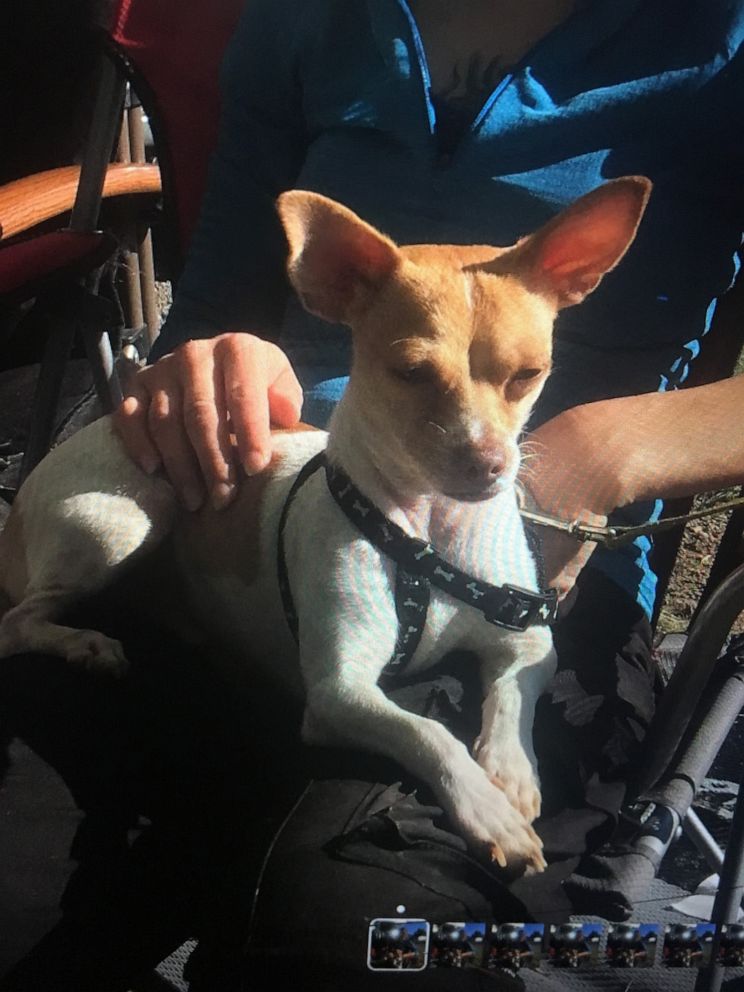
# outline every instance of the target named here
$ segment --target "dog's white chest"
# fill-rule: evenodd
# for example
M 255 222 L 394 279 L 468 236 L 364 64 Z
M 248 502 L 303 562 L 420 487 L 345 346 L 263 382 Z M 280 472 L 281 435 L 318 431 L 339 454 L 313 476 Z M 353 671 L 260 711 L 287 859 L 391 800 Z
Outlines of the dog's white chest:
M 492 651 L 504 638 L 520 636 L 488 622 L 482 612 L 488 586 L 514 585 L 536 592 L 538 587 L 535 565 L 527 543 L 513 492 L 509 491 L 483 504 L 466 504 L 440 500 L 432 511 L 430 519 L 430 541 L 444 561 L 433 569 L 437 584 L 432 583 L 428 616 L 420 647 L 412 661 L 412 670 L 428 667 L 450 651 L 459 648 L 472 650 L 479 654 Z
M 381 671 L 395 655 L 397 642 L 406 635 L 419 642 L 408 669 L 411 673 L 434 665 L 442 656 L 457 647 L 480 652 L 482 648 L 512 634 L 486 622 L 479 607 L 485 595 L 484 586 L 510 584 L 537 590 L 535 567 L 529 551 L 513 492 L 504 493 L 485 504 L 464 504 L 447 501 L 427 509 L 427 538 L 443 559 L 434 569 L 438 584 L 430 586 L 430 599 L 425 619 L 407 619 L 402 627 L 395 606 L 396 561 L 373 546 L 333 501 L 321 472 L 309 480 L 289 517 L 285 534 L 287 563 L 300 623 L 300 643 L 304 669 L 318 651 L 302 652 L 303 640 L 327 644 L 328 655 L 340 656 L 364 678 Z M 465 584 L 468 602 L 447 593 L 447 584 L 455 579 L 456 569 L 472 579 Z M 305 680 L 323 676 L 321 671 L 305 672 Z M 394 522 L 410 527 L 410 522 L 400 517 Z

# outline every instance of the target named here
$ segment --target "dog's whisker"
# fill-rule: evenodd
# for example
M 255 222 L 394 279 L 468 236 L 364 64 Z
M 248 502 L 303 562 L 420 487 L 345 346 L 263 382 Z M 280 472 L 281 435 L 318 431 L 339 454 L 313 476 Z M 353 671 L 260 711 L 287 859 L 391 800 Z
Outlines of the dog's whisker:
M 520 441 L 518 445 L 520 451 L 538 452 L 543 447 L 540 442 L 532 438 L 527 438 Z
M 443 426 L 433 421 L 427 419 L 426 423 L 439 431 L 444 434 L 447 434 L 448 432 Z
M 538 451 L 545 450 L 545 445 L 541 440 L 533 436 L 529 436 L 522 439 L 519 443 L 519 448 L 533 448 Z

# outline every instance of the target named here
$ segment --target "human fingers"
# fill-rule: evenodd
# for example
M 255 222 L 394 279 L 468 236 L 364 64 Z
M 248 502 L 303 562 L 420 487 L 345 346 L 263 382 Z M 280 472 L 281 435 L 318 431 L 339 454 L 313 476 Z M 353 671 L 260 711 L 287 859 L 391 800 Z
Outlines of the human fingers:
M 239 458 L 249 475 L 264 469 L 271 456 L 270 420 L 286 428 L 298 422 L 302 400 L 301 388 L 285 354 L 276 346 L 246 333 L 229 333 L 210 339 L 189 341 L 154 364 L 132 376 L 126 387 L 128 395 L 116 413 L 116 424 L 129 454 L 146 472 L 153 472 L 161 465 L 185 505 L 192 510 L 201 505 L 206 489 L 217 509 L 228 504 L 236 493 L 236 467 L 230 432 L 235 433 Z
M 302 388 L 292 368 L 285 356 L 280 352 L 281 358 L 276 360 L 276 366 L 280 371 L 270 383 L 268 393 L 270 417 L 271 424 L 277 427 L 288 428 L 295 426 L 300 420 L 303 398 Z M 273 365 L 269 367 L 273 371 Z
M 270 389 L 289 365 L 288 359 L 276 346 L 250 335 L 237 335 L 224 339 L 220 352 L 226 403 L 241 462 L 247 474 L 252 475 L 264 469 L 271 459 L 270 412 Z M 291 415 L 291 405 L 287 405 L 286 391 L 280 385 L 277 391 L 277 404 L 280 415 Z
M 236 473 L 228 423 L 228 416 L 222 367 L 219 362 L 219 347 L 215 341 L 211 340 L 191 341 L 179 348 L 175 354 L 179 363 L 179 377 L 182 393 L 182 411 L 183 427 L 199 466 L 202 482 L 215 508 L 221 509 L 229 504 L 237 492 Z
M 137 374 L 127 382 L 127 394 L 113 415 L 113 423 L 129 457 L 148 474 L 152 474 L 162 465 L 162 459 L 148 431 L 147 419 L 151 396 Z
M 191 511 L 198 509 L 204 501 L 204 488 L 198 461 L 185 429 L 183 417 L 183 395 L 181 385 L 176 377 L 159 379 L 152 383 L 147 418 L 148 432 L 161 457 L 164 471 L 184 506 Z
M 224 426 L 220 431 L 214 384 L 213 341 L 189 341 L 154 364 L 126 378 L 124 388 L 127 394 L 114 417 L 114 423 L 130 456 L 149 474 L 161 466 L 182 503 L 191 511 L 202 505 L 206 488 L 212 491 L 217 483 L 229 480 L 226 415 L 222 406 Z

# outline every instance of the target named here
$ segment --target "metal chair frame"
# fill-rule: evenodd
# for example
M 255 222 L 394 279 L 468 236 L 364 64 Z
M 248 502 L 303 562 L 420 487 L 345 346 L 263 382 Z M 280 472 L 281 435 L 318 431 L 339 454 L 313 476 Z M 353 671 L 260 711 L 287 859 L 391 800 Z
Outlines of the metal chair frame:
M 103 198 L 133 193 L 160 194 L 160 181 L 156 166 L 111 166 L 112 149 L 120 130 L 127 82 L 109 57 L 101 59 L 96 100 L 82 165 L 55 170 L 12 183 L 0 191 L 0 250 L 5 250 L 14 236 L 23 235 L 69 208 L 68 231 L 81 233 L 96 232 Z M 28 436 L 18 482 L 23 480 L 48 450 L 54 434 L 55 416 L 66 365 L 77 334 L 82 340 L 93 374 L 94 385 L 104 413 L 113 411 L 122 399 L 109 332 L 119 322 L 111 305 L 97 294 L 97 270 L 91 269 L 86 277 L 72 279 L 51 272 L 50 287 L 37 294 L 32 286 L 29 290 L 36 312 L 42 314 L 50 325 L 34 396 Z M 157 309 L 148 299 L 148 316 L 155 334 Z M 108 255 L 116 251 L 116 240 L 108 238 Z M 137 148 L 136 162 L 144 161 Z M 103 259 L 97 258 L 93 263 L 98 267 Z M 142 239 L 146 251 L 149 243 Z
M 637 832 L 631 846 L 639 860 L 630 864 L 634 875 L 629 887 L 637 893 L 646 882 L 650 882 L 681 827 L 713 870 L 720 873 L 720 883 L 710 921 L 718 924 L 735 922 L 744 892 L 744 780 L 741 784 L 725 854 L 692 810 L 694 797 L 732 726 L 744 706 L 744 665 L 738 667 L 722 681 L 711 704 L 703 694 L 716 675 L 718 658 L 734 622 L 744 608 L 744 564 L 735 569 L 710 596 L 693 623 L 643 746 L 649 758 L 633 788 L 635 801 L 626 808 L 626 816 L 637 823 Z M 715 963 L 716 943 L 711 964 L 700 972 L 695 988 L 700 992 L 718 992 L 723 978 L 723 967 Z

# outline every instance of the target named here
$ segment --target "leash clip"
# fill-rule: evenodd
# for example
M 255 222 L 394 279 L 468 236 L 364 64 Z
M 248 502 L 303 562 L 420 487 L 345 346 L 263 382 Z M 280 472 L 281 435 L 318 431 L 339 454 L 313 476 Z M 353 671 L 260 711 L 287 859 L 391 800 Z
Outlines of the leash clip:
M 577 540 L 583 543 L 589 542 L 593 542 L 611 547 L 615 544 L 619 535 L 615 527 L 607 526 L 596 527 L 591 525 L 582 523 L 578 520 L 574 520 L 568 524 L 567 532 Z

